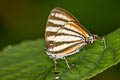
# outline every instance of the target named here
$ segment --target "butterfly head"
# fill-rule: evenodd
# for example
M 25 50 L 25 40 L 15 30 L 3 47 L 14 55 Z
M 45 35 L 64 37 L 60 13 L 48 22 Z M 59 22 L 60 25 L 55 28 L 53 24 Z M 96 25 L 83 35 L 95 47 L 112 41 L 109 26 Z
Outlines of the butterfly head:
M 94 43 L 95 39 L 96 41 L 97 35 L 91 35 L 93 36 L 89 36 L 87 42 L 87 43 L 91 44 Z

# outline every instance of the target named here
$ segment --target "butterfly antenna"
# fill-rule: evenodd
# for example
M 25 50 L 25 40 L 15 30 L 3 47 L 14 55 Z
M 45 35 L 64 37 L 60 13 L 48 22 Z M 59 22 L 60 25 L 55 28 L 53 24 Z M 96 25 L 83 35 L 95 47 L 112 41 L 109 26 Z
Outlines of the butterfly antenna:
M 104 45 L 104 50 L 107 46 L 106 45 L 106 41 L 104 36 L 102 40 L 102 41 Z
M 94 38 L 98 38 L 97 39 L 102 41 L 104 45 L 104 50 L 106 47 L 106 42 L 105 37 L 102 38 L 97 35 L 94 35 Z

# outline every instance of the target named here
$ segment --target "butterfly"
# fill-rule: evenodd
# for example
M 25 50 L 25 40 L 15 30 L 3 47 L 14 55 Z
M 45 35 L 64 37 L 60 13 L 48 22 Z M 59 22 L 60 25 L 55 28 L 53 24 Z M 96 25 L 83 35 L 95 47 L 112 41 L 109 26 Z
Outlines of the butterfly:
M 55 71 L 56 69 L 56 64 L 57 64 L 56 60 L 59 59 L 64 59 L 66 63 L 68 68 L 71 69 L 71 67 L 69 65 L 67 59 L 66 61 L 66 56 L 68 56 L 76 53 L 87 44 L 93 44 L 96 39 L 100 40 L 104 40 L 97 35 L 94 35 L 89 32 L 86 28 L 81 25 L 77 19 L 73 16 L 72 15 L 72 14 L 62 8 L 55 8 L 50 12 L 50 16 L 49 14 L 47 22 L 46 24 L 45 33 L 45 39 L 47 50 L 46 52 L 49 57 L 53 59 L 55 64 Z

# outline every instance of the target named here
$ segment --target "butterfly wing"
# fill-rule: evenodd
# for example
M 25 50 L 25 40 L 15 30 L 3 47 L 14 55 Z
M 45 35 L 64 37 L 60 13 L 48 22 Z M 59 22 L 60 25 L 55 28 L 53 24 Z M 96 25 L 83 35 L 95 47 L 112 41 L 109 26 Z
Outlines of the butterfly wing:
M 85 41 L 86 37 L 89 37 L 91 34 L 83 27 L 82 26 L 75 17 L 74 17 L 68 12 L 61 8 L 54 8 L 51 12 L 48 18 L 47 25 L 46 23 L 45 36 L 45 40 L 47 45 L 48 51 L 52 53 L 53 54 L 62 54 L 60 53 L 66 54 L 64 53 L 70 54 L 68 53 L 72 54 L 76 52 L 76 50 L 77 50 L 82 47 L 82 46 L 86 44 Z

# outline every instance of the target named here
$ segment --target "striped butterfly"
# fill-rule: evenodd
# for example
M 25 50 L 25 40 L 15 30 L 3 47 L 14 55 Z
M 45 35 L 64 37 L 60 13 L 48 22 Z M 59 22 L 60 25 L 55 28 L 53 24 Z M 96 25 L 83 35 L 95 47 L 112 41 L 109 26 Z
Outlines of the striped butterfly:
M 61 8 L 54 8 L 50 13 L 50 14 L 47 21 L 45 32 L 45 38 L 47 49 L 46 54 L 47 52 L 47 56 L 48 54 L 50 58 L 53 58 L 55 65 L 55 71 L 56 69 L 56 62 L 57 64 L 56 60 L 59 59 L 57 58 L 64 59 L 66 63 L 68 68 L 71 69 L 68 63 L 68 62 L 65 57 L 76 53 L 84 46 L 87 44 L 89 44 L 93 43 L 96 39 L 96 38 L 100 40 L 104 40 L 103 39 L 96 35 L 91 34 L 90 32 L 81 25 L 77 19 L 68 12 L 65 10 Z

